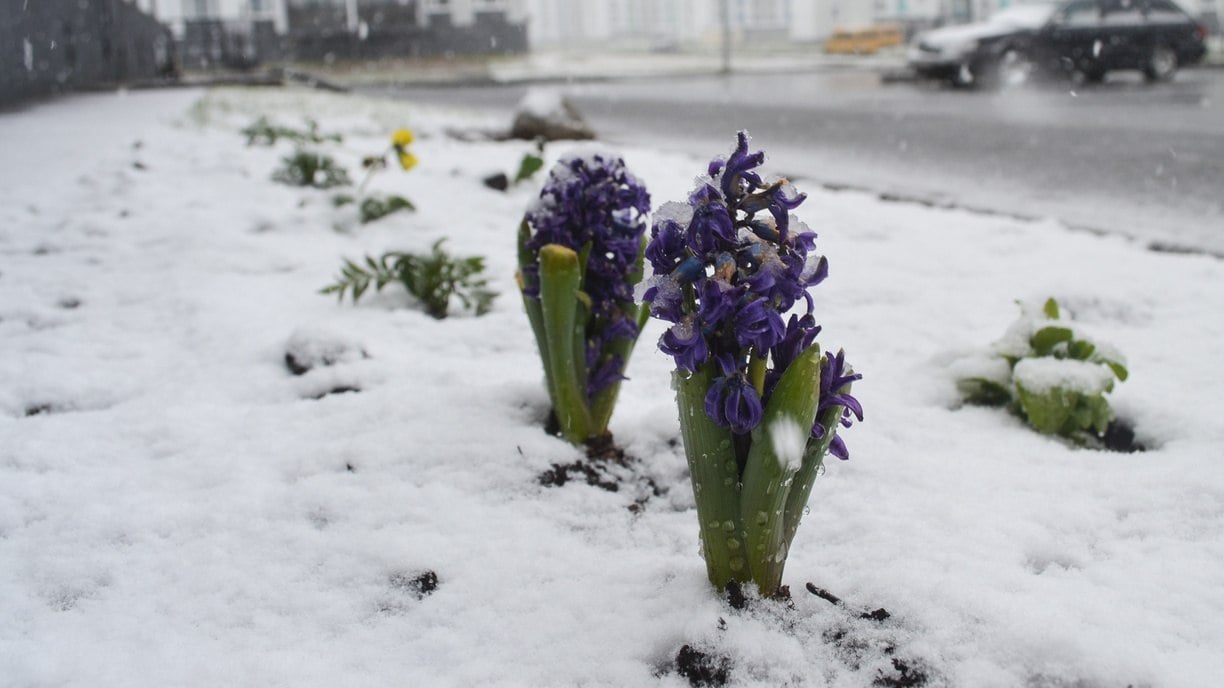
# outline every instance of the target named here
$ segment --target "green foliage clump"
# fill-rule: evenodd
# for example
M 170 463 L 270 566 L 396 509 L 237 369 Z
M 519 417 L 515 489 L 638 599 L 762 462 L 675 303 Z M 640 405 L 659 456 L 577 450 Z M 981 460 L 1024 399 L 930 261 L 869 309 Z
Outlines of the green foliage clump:
M 359 218 L 361 223 L 366 224 L 401 210 L 416 211 L 415 206 L 407 199 L 398 195 L 390 195 L 385 198 L 367 197 L 359 205 Z
M 281 167 L 273 173 L 273 180 L 293 186 L 318 188 L 323 189 L 351 185 L 351 180 L 346 170 L 339 166 L 329 155 L 298 149 L 293 155 L 283 158 Z
M 1104 434 L 1115 416 L 1105 394 L 1113 390 L 1114 381 L 1125 381 L 1129 375 L 1123 357 L 1111 348 L 1078 335 L 1068 320 L 1063 320 L 1056 300 L 1050 297 L 1036 314 L 1023 308 L 1022 316 L 994 346 L 991 355 L 970 364 L 956 383 L 966 403 L 1007 407 L 1040 433 L 1061 436 L 1080 443 L 1092 442 Z
M 266 118 L 262 116 L 240 132 L 247 137 L 247 146 L 257 145 L 271 146 L 281 139 L 286 139 L 298 144 L 308 143 L 341 142 L 343 138 L 338 134 L 323 134 L 319 132 L 318 123 L 311 119 L 306 119 L 306 129 L 302 130 L 273 124 Z
M 346 259 L 336 283 L 322 289 L 320 293 L 336 293 L 341 301 L 348 292 L 355 303 L 372 285 L 377 292 L 392 282 L 401 282 L 407 291 L 422 302 L 428 314 L 437 319 L 446 318 L 451 297 L 457 298 L 465 309 L 474 311 L 477 316 L 488 313 L 497 294 L 487 289 L 487 281 L 480 276 L 484 269 L 484 257 L 453 258 L 441 249 L 444 238 L 434 243 L 430 255 L 421 255 L 399 252 L 389 252 L 377 259 L 367 256 L 363 265 Z

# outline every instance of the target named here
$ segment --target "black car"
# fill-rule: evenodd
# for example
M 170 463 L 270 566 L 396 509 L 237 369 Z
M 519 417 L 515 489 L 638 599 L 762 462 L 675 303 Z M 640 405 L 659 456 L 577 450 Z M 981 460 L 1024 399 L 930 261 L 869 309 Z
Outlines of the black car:
M 1047 75 L 1079 76 L 1088 81 L 1100 81 L 1109 70 L 1141 70 L 1149 80 L 1168 80 L 1180 66 L 1197 63 L 1204 55 L 1206 30 L 1170 0 L 1072 0 L 1056 5 L 1019 6 L 1002 12 L 987 23 L 938 29 L 918 36 L 909 49 L 909 65 L 921 76 L 947 80 L 960 85 L 991 85 L 1020 80 L 1033 71 Z

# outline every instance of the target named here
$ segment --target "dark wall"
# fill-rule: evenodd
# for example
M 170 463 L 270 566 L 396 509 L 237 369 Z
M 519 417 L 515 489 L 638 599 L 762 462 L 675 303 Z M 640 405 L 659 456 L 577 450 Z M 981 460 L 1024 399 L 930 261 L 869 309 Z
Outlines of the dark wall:
M 342 15 L 333 16 L 323 12 L 303 12 L 297 15 L 290 6 L 290 50 L 292 58 L 300 61 L 369 60 L 391 57 L 427 57 L 463 54 L 502 54 L 527 52 L 527 26 L 508 22 L 502 12 L 477 13 L 471 26 L 454 26 L 449 15 L 431 15 L 427 26 L 418 26 L 409 14 L 382 14 L 379 21 L 367 21 L 368 33 L 363 37 L 348 32 Z M 359 6 L 362 18 L 374 18 L 377 3 L 369 2 Z M 389 2 L 385 4 L 390 11 L 394 4 Z
M 174 71 L 174 50 L 172 37 L 168 29 L 133 6 L 119 0 L 0 0 L 0 103 L 13 103 L 27 98 L 80 88 L 116 84 L 166 75 Z
M 225 22 L 213 19 L 184 21 L 184 37 L 177 48 L 184 68 L 201 70 L 221 68 L 226 69 L 248 69 L 265 62 L 279 60 L 283 53 L 281 37 L 276 34 L 273 22 L 269 19 L 249 22 Z

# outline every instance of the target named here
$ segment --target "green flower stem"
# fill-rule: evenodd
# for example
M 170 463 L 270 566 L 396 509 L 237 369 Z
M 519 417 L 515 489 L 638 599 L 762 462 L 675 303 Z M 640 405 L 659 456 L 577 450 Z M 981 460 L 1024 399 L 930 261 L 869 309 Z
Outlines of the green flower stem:
M 597 435 L 602 434 L 606 431 L 612 415 L 621 385 L 617 382 L 600 391 L 591 401 L 592 431 Z M 607 348 L 607 354 L 611 356 L 619 356 L 623 363 L 622 371 L 627 369 L 628 362 L 636 343 L 636 338 L 621 338 L 613 341 Z M 629 306 L 625 309 L 626 317 L 635 318 L 637 306 Z M 644 306 L 640 309 L 647 310 Z
M 789 551 L 813 489 L 814 483 L 829 447 L 836 433 L 844 407 L 837 406 L 826 409 L 819 419 L 824 431 L 822 438 L 809 440 L 801 468 L 793 477 L 793 483 L 787 498 L 783 516 L 784 521 L 783 546 Z M 841 390 L 849 394 L 849 384 Z
M 759 355 L 754 351 L 750 359 L 748 371 L 749 380 L 759 396 L 764 397 L 764 386 L 767 369 L 767 362 L 765 357 Z
M 740 519 L 738 471 L 730 430 L 719 426 L 705 414 L 704 399 L 712 381 L 711 366 L 707 364 L 687 378 L 680 372 L 673 373 L 673 382 L 676 389 L 683 443 L 690 471 L 698 515 L 701 538 L 709 579 L 720 590 L 732 581 L 747 581 L 749 576 L 743 539 L 743 525 Z
M 784 542 L 784 509 L 793 484 L 793 477 L 802 465 L 802 455 L 794 458 L 778 454 L 789 439 L 794 441 L 794 451 L 804 455 L 810 430 L 815 420 L 819 399 L 821 359 L 819 346 L 813 345 L 801 353 L 789 366 L 774 390 L 760 425 L 752 433 L 752 443 L 744 473 L 741 514 L 746 530 L 746 543 L 751 577 L 763 595 L 771 595 L 779 590 L 786 557 Z M 800 433 L 790 438 L 784 437 L 784 433 Z
M 606 433 L 611 416 L 614 410 L 620 387 L 618 382 L 601 391 L 591 400 L 592 432 L 599 436 Z M 608 354 L 621 357 L 623 371 L 628 369 L 629 360 L 637 342 L 637 338 L 623 338 L 614 341 L 608 348 Z M 645 304 L 637 305 L 627 303 L 624 307 L 625 317 L 634 320 L 639 334 L 649 316 L 649 306 Z M 642 278 L 644 266 L 644 253 L 647 241 L 643 235 L 632 272 L 628 275 L 628 285 L 636 285 Z
M 592 422 L 586 400 L 584 375 L 580 375 L 580 369 L 585 372 L 585 362 L 581 356 L 586 318 L 580 318 L 580 312 L 586 312 L 579 293 L 580 271 L 577 252 L 556 244 L 550 244 L 540 249 L 540 302 L 545 345 L 548 362 L 545 367 L 551 369 L 550 389 L 562 436 L 572 443 L 580 444 L 589 437 Z

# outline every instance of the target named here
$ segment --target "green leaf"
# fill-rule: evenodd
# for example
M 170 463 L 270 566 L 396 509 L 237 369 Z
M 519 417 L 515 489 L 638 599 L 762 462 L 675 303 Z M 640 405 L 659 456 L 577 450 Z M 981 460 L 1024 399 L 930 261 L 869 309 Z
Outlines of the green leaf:
M 1104 362 L 1114 373 L 1120 381 L 1126 381 L 1128 377 L 1128 369 L 1123 365 L 1113 361 L 1105 360 Z
M 580 444 L 590 436 L 591 423 L 584 384 L 580 386 L 577 373 L 578 366 L 584 364 L 574 353 L 581 350 L 581 342 L 576 342 L 580 275 L 578 256 L 572 249 L 556 244 L 548 244 L 539 251 L 540 296 L 543 326 L 552 372 L 552 399 L 562 435 L 571 443 Z
M 740 513 L 740 484 L 732 434 L 730 430 L 719 426 L 705 414 L 704 399 L 712 383 L 712 363 L 708 363 L 690 376 L 679 371 L 673 372 L 673 386 L 676 390 L 682 438 L 696 504 L 703 553 L 709 578 L 716 588 L 723 589 L 730 581 L 748 581 L 751 575 L 748 565 Z
M 1096 350 L 1096 346 L 1089 341 L 1081 340 L 1073 340 L 1068 343 L 1068 357 L 1077 360 L 1088 360 Z
M 795 473 L 802 467 L 808 438 L 814 423 L 819 402 L 821 354 L 818 345 L 812 345 L 797 356 L 786 369 L 773 392 L 760 424 L 752 433 L 752 441 L 744 471 L 741 514 L 746 531 L 748 562 L 752 577 L 763 595 L 772 595 L 780 588 L 786 553 L 783 548 L 785 534 L 783 515 Z
M 1056 320 L 1060 318 L 1060 309 L 1055 299 L 1051 297 L 1045 303 L 1043 307 L 1043 312 L 1048 319 Z
M 957 388 L 967 403 L 975 405 L 992 406 L 1003 406 L 1010 402 L 1012 395 L 1009 389 L 994 381 L 981 378 L 966 378 L 957 381 Z
M 783 551 L 788 551 L 809 502 L 815 479 L 819 473 L 830 446 L 837 433 L 844 408 L 843 406 L 832 406 L 824 410 L 818 418 L 824 432 L 820 439 L 813 438 L 809 441 L 802 468 L 795 474 L 784 512 L 784 530 Z M 836 392 L 848 394 L 853 386 L 848 383 Z
M 1050 389 L 1043 393 L 1030 392 L 1021 385 L 1017 385 L 1018 399 L 1020 408 L 1030 424 L 1041 433 L 1051 435 L 1070 434 L 1063 429 L 1069 427 L 1075 405 L 1072 396 L 1079 397 L 1075 393 L 1056 388 Z
M 529 179 L 543 167 L 544 163 L 543 159 L 539 156 L 528 153 L 523 156 L 514 180 L 514 184 L 518 184 Z
M 1070 341 L 1073 337 L 1073 333 L 1071 329 L 1059 326 L 1047 326 L 1037 331 L 1031 338 L 1031 345 L 1038 356 L 1046 356 L 1050 354 L 1055 346 L 1060 343 Z

